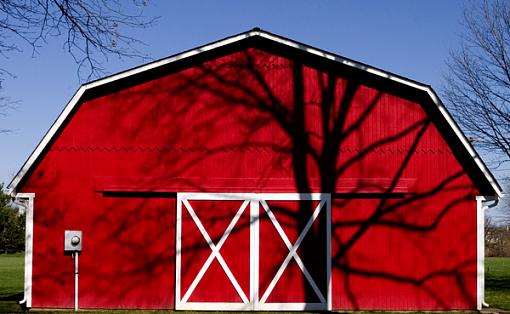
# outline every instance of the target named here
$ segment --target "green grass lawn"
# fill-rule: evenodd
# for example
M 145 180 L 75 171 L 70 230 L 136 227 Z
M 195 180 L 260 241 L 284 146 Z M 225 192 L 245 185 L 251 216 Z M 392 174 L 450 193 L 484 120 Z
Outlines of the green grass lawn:
M 17 254 L 0 254 L 0 313 L 19 313 L 23 311 L 17 303 L 23 296 L 23 262 L 24 256 L 21 252 Z M 510 310 L 510 258 L 486 258 L 486 286 L 485 297 L 486 301 L 491 307 L 501 309 Z M 131 314 L 165 313 L 165 311 L 90 311 L 89 313 L 99 314 L 103 313 L 112 314 Z M 72 313 L 74 312 L 60 311 L 58 313 Z M 48 313 L 46 310 L 39 313 Z M 81 311 L 80 312 L 87 313 L 87 311 Z
M 510 310 L 510 258 L 494 257 L 490 257 L 486 259 L 485 267 L 486 271 L 485 294 L 485 301 L 492 307 L 503 309 Z
M 24 274 L 23 265 L 24 257 L 23 253 L 17 253 L 15 254 L 6 254 L 0 255 L 0 297 L 4 297 L 6 296 L 15 294 L 23 291 L 23 280 Z
M 0 254 L 0 313 L 20 312 L 21 308 L 17 303 L 17 301 L 23 298 L 23 283 L 24 271 L 23 267 L 24 255 L 23 253 L 18 253 L 16 254 Z

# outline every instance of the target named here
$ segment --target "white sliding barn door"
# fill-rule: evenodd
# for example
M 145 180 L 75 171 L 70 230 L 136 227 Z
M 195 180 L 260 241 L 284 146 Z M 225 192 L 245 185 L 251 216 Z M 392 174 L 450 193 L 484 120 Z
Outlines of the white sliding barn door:
M 331 302 L 331 200 L 329 194 L 297 194 L 177 193 L 176 266 L 176 310 L 329 310 Z

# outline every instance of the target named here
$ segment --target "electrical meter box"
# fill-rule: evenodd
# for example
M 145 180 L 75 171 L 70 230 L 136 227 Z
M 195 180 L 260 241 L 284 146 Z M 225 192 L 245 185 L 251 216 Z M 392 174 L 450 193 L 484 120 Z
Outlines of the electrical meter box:
M 65 231 L 64 244 L 64 251 L 67 252 L 81 252 L 82 250 L 82 231 L 68 230 Z

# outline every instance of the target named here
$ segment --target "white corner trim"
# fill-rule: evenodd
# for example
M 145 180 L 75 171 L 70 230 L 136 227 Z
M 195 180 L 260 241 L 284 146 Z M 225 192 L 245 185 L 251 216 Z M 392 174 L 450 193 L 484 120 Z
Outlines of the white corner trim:
M 16 192 L 16 187 L 29 170 L 77 104 L 85 91 L 100 86 L 150 70 L 159 67 L 209 51 L 252 37 L 258 36 L 327 59 L 346 65 L 413 88 L 426 92 L 438 108 L 448 124 L 452 129 L 487 180 L 500 198 L 503 193 L 492 175 L 446 109 L 431 87 L 361 63 L 351 60 L 299 43 L 295 41 L 271 34 L 261 30 L 256 29 L 237 35 L 166 58 L 131 69 L 117 74 L 82 85 L 66 106 L 62 112 L 25 163 L 17 174 L 9 184 L 7 188 L 11 195 Z
M 27 308 L 32 308 L 32 269 L 33 247 L 33 217 L 34 205 L 35 193 L 19 193 L 14 196 L 16 201 L 27 202 L 25 210 L 26 210 L 25 235 L 25 249 L 24 272 L 24 299 Z
M 484 301 L 485 279 L 485 263 L 484 265 L 485 257 L 484 228 L 485 228 L 484 216 L 484 212 L 487 207 L 483 205 L 483 202 L 489 200 L 483 196 L 476 196 L 476 200 L 477 210 L 476 212 L 477 218 L 476 222 L 477 226 L 476 236 L 477 246 L 477 270 L 476 285 L 477 289 L 476 298 L 476 302 L 477 310 L 481 310 Z

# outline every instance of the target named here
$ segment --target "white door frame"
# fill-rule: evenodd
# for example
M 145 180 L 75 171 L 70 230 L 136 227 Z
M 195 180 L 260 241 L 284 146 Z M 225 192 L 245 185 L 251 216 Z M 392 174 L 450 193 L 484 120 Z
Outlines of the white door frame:
M 331 310 L 331 195 L 322 193 L 177 193 L 176 234 L 176 267 L 175 306 L 176 310 L 246 310 L 268 311 L 277 310 Z M 248 205 L 250 210 L 250 291 L 247 297 L 243 291 L 219 251 Z M 188 289 L 181 299 L 181 252 L 182 214 L 183 208 L 188 212 L 211 249 L 211 253 Z M 261 296 L 258 295 L 259 287 L 259 220 L 260 206 L 261 206 L 287 247 L 289 252 L 266 290 Z M 327 296 L 323 295 L 297 253 L 298 248 L 322 210 L 326 209 L 326 250 Z M 265 303 L 267 299 L 286 268 L 293 258 L 296 262 L 321 302 L 317 303 Z M 243 302 L 188 302 L 189 298 L 211 263 L 216 257 Z M 242 201 L 242 204 L 217 243 L 213 242 L 195 212 L 188 200 L 227 200 Z M 316 200 L 320 201 L 295 243 L 291 243 L 267 203 L 272 200 Z

